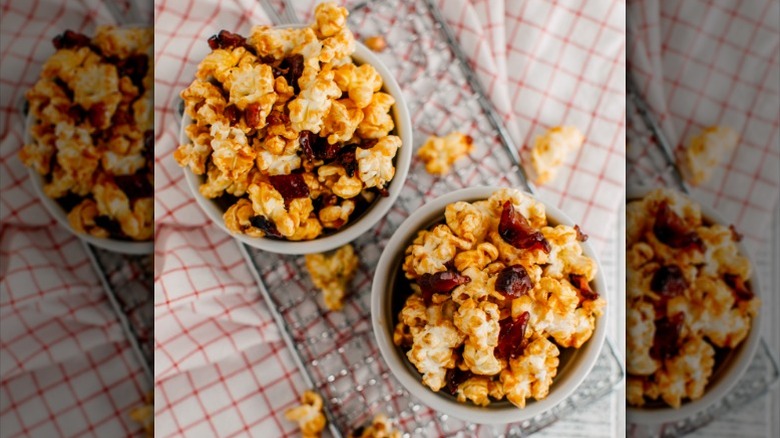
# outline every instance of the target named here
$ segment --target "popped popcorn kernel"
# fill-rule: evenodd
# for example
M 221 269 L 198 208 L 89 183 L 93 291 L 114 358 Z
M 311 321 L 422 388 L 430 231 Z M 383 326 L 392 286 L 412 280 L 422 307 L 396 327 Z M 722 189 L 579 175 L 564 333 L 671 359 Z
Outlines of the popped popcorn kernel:
M 400 431 L 394 428 L 385 414 L 377 414 L 373 419 L 370 425 L 358 433 L 353 431 L 349 435 L 350 438 L 401 438 L 402 435 Z
M 735 148 L 739 140 L 738 134 L 728 126 L 712 126 L 704 129 L 691 139 L 683 154 L 681 170 L 686 179 L 693 185 L 698 185 L 708 182 L 717 167 Z
M 579 149 L 582 145 L 584 141 L 584 137 L 580 131 L 575 127 L 571 126 L 558 126 L 550 129 L 543 135 L 536 138 L 531 153 L 531 163 L 536 176 L 536 184 L 543 184 L 553 179 L 557 173 L 558 169 L 570 153 Z
M 297 422 L 303 437 L 308 438 L 319 438 L 326 425 L 327 421 L 325 416 L 322 411 L 323 405 L 323 401 L 320 395 L 313 391 L 307 390 L 302 395 L 300 401 L 300 405 L 286 410 L 284 415 L 287 420 Z
M 525 408 L 527 399 L 533 398 L 539 401 L 548 395 L 553 378 L 557 375 L 559 349 L 551 342 L 542 336 L 530 342 L 520 358 L 510 360 L 510 367 L 501 372 L 501 381 L 507 399 L 520 408 Z
M 448 173 L 451 167 L 457 160 L 471 152 L 473 148 L 473 137 L 458 132 L 453 132 L 444 137 L 431 136 L 426 142 L 418 151 L 418 155 L 425 165 L 426 171 L 435 175 L 443 175 Z
M 341 310 L 348 289 L 348 285 L 354 276 L 359 262 L 352 246 L 348 244 L 338 249 L 332 255 L 320 254 L 306 254 L 306 266 L 316 287 L 323 291 L 325 304 L 329 310 Z

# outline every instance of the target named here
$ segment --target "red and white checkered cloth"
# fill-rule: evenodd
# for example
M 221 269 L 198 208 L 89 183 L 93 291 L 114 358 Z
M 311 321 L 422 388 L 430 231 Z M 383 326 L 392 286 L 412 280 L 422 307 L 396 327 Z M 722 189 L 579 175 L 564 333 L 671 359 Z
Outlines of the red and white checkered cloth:
M 184 1 L 156 1 L 156 220 L 157 224 L 155 302 L 156 342 L 156 431 L 159 436 L 200 435 L 241 436 L 296 436 L 296 426 L 284 420 L 283 412 L 296 403 L 305 385 L 265 306 L 233 240 L 211 224 L 186 187 L 182 170 L 171 156 L 178 144 L 179 126 L 175 113 L 179 92 L 191 83 L 198 63 L 209 51 L 206 39 L 224 28 L 247 35 L 252 25 L 271 23 L 257 0 L 218 1 L 214 0 Z M 535 136 L 558 124 L 577 125 L 586 137 L 586 145 L 568 159 L 556 180 L 539 190 L 541 196 L 565 209 L 602 247 L 612 234 L 624 188 L 625 103 L 624 98 L 625 8 L 621 1 L 563 2 L 496 0 L 439 0 L 440 6 L 517 144 L 522 146 L 525 155 Z M 298 17 L 308 22 L 317 0 L 293 1 Z
M 0 418 L 3 436 L 142 436 L 141 427 L 130 420 L 128 413 L 132 407 L 143 404 L 146 387 L 143 371 L 133 354 L 80 241 L 57 224 L 38 199 L 27 176 L 27 170 L 16 156 L 23 143 L 24 125 L 20 110 L 20 100 L 37 79 L 42 65 L 55 51 L 50 39 L 67 29 L 91 33 L 98 24 L 115 22 L 100 1 L 63 2 L 51 0 L 24 1 L 3 1 L 0 58 L 1 131 L 0 138 L 0 272 Z M 149 2 L 143 10 L 149 16 L 152 10 Z
M 694 189 L 691 195 L 702 203 L 712 206 L 753 243 L 763 243 L 772 217 L 777 208 L 780 180 L 780 60 L 780 4 L 773 0 L 760 0 L 744 2 L 695 0 L 686 2 L 631 1 L 628 17 L 632 35 L 628 53 L 631 67 L 640 89 L 659 120 L 663 131 L 672 146 L 679 152 L 702 128 L 713 125 L 724 125 L 732 128 L 741 136 L 738 146 L 730 156 L 726 157 L 708 182 Z M 638 163 L 640 170 L 645 163 L 641 158 Z

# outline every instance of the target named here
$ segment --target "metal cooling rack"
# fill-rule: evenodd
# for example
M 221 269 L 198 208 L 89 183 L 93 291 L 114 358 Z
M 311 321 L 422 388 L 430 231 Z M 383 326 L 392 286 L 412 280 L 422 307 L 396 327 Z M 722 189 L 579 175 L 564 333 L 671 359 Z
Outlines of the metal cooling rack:
M 83 242 L 84 247 L 108 297 L 112 307 L 133 350 L 142 367 L 150 385 L 153 381 L 154 335 L 153 275 L 154 271 L 153 254 L 137 255 L 120 254 L 98 248 Z
M 655 116 L 639 90 L 629 69 L 627 76 L 627 177 L 629 184 L 675 187 L 688 195 L 689 189 L 681 175 L 674 158 L 674 149 L 665 137 Z M 780 369 L 776 358 L 762 337 L 758 351 L 745 373 L 728 395 L 704 411 L 683 420 L 654 427 L 642 425 L 631 425 L 629 417 L 629 434 L 633 437 L 675 437 L 688 434 L 727 414 L 746 406 L 752 401 L 766 394 L 769 389 L 780 378 Z M 778 290 L 779 284 L 772 284 L 771 267 L 773 255 L 765 252 L 756 259 L 764 291 Z
M 408 436 L 524 436 L 539 430 L 611 393 L 624 379 L 623 360 L 609 339 L 593 370 L 574 394 L 555 408 L 525 422 L 494 427 L 471 424 L 431 410 L 410 395 L 390 373 L 376 346 L 370 323 L 370 290 L 374 270 L 383 249 L 393 232 L 409 214 L 429 200 L 463 187 L 490 185 L 523 187 L 533 192 L 519 163 L 518 148 L 512 143 L 439 13 L 429 0 L 378 0 L 359 4 L 350 10 L 349 25 L 359 39 L 373 35 L 384 35 L 388 48 L 378 55 L 390 70 L 403 90 L 412 118 L 415 150 L 432 134 L 442 135 L 457 130 L 475 138 L 475 151 L 457 162 L 446 178 L 429 175 L 420 161 L 414 160 L 401 195 L 386 216 L 373 230 L 352 243 L 361 261 L 342 311 L 330 312 L 324 306 L 306 271 L 304 257 L 271 254 L 246 246 L 241 247 L 264 297 L 307 384 L 323 395 L 331 432 L 336 438 L 367 423 L 376 413 L 385 413 Z M 268 15 L 286 22 L 281 12 Z

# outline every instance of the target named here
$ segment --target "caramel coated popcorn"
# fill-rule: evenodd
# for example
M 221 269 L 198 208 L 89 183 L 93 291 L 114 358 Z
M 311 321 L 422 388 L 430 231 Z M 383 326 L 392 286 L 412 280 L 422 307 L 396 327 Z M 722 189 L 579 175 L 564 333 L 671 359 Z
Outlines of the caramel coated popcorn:
M 691 184 L 698 185 L 704 183 L 710 179 L 715 169 L 735 148 L 739 138 L 737 133 L 732 129 L 726 126 L 712 126 L 703 130 L 697 135 L 693 137 L 684 151 L 681 169 L 684 176 Z
M 702 217 L 699 205 L 679 193 L 660 188 L 627 205 L 627 262 L 628 336 L 627 340 L 629 381 L 628 400 L 631 405 L 642 406 L 648 402 L 658 400 L 677 409 L 687 401 L 701 398 L 715 369 L 715 349 L 732 349 L 738 347 L 748 335 L 761 302 L 752 292 L 750 283 L 751 267 L 749 260 L 740 253 L 738 246 L 739 237 L 732 228 L 706 222 Z
M 445 222 L 420 232 L 406 250 L 402 269 L 410 284 L 411 292 L 398 316 L 393 337 L 394 343 L 406 351 L 406 356 L 422 375 L 422 382 L 433 391 L 445 390 L 456 396 L 459 401 L 484 406 L 505 398 L 520 408 L 525 407 L 527 399 L 545 399 L 558 371 L 560 348 L 579 348 L 592 337 L 597 317 L 601 315 L 606 301 L 589 287 L 596 276 L 596 263 L 584 254 L 580 243 L 585 237 L 573 227 L 549 224 L 542 204 L 517 190 L 501 189 L 485 200 L 474 202 L 456 202 L 445 207 Z
M 325 306 L 331 310 L 340 310 L 348 290 L 348 286 L 356 271 L 359 262 L 352 245 L 348 244 L 336 250 L 333 254 L 309 254 L 305 256 L 307 269 L 315 286 L 323 291 Z
M 145 400 L 145 404 L 134 408 L 130 411 L 129 416 L 133 421 L 142 425 L 146 436 L 149 437 L 154 437 L 154 393 L 151 391 L 146 394 Z
M 285 413 L 285 419 L 297 422 L 304 438 L 319 438 L 327 422 L 326 418 L 322 411 L 323 401 L 320 395 L 313 391 L 307 390 L 301 395 L 301 405 L 288 409 Z
M 536 184 L 543 184 L 553 179 L 557 173 L 559 167 L 570 153 L 580 148 L 584 141 L 584 136 L 576 127 L 570 126 L 558 126 L 550 129 L 543 135 L 536 138 L 531 153 L 531 163 L 536 176 Z
M 458 132 L 453 132 L 444 137 L 431 136 L 426 142 L 418 151 L 418 155 L 425 165 L 426 171 L 435 175 L 443 175 L 448 173 L 451 167 L 457 160 L 471 152 L 473 148 L 473 137 Z
M 151 55 L 153 34 L 151 29 L 100 26 L 92 38 L 68 30 L 53 40 L 56 51 L 44 64 L 40 78 L 26 94 L 33 123 L 29 128 L 33 142 L 24 146 L 19 153 L 20 161 L 44 177 L 44 193 L 57 201 L 66 211 L 69 223 L 75 231 L 101 238 L 142 241 L 151 239 L 153 234 L 153 150 L 153 113 L 152 104 L 154 72 Z
M 371 423 L 368 427 L 363 427 L 351 432 L 347 437 L 354 438 L 401 438 L 402 435 L 400 431 L 394 428 L 385 414 L 377 414 L 373 419 Z
M 368 64 L 356 65 L 351 56 L 355 49 L 354 35 L 346 26 L 347 10 L 330 2 L 316 6 L 312 25 L 301 28 L 277 28 L 255 25 L 247 38 L 225 31 L 208 39 L 212 50 L 199 64 L 195 80 L 181 93 L 186 113 L 193 121 L 184 130 L 189 141 L 179 146 L 173 155 L 179 164 L 204 177 L 200 190 L 201 194 L 230 205 L 223 217 L 227 228 L 233 233 L 290 240 L 310 240 L 343 227 L 360 215 L 377 195 L 388 196 L 386 188 L 396 174 L 394 160 L 402 142 L 400 138 L 390 133 L 396 128 L 391 113 L 395 100 L 383 91 L 383 80 L 374 67 Z

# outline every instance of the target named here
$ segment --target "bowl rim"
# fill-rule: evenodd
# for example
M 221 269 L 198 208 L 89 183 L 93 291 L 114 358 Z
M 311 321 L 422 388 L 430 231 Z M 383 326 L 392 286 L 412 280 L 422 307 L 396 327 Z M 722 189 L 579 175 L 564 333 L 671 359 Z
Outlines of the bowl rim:
M 507 187 L 491 186 L 481 186 L 456 190 L 428 202 L 411 214 L 398 228 L 386 245 L 379 260 L 373 280 L 371 294 L 371 316 L 373 332 L 381 354 L 391 372 L 407 391 L 432 409 L 463 420 L 481 424 L 501 424 L 525 421 L 553 408 L 570 396 L 580 385 L 593 368 L 600 355 L 606 336 L 608 311 L 611 305 L 608 301 L 602 315 L 596 319 L 596 326 L 590 339 L 579 349 L 575 350 L 577 354 L 568 364 L 564 374 L 558 374 L 547 397 L 541 400 L 530 400 L 523 410 L 512 405 L 497 407 L 481 407 L 468 403 L 461 403 L 429 390 L 408 367 L 408 360 L 402 358 L 397 347 L 392 342 L 392 320 L 386 321 L 388 302 L 385 289 L 389 279 L 397 273 L 391 271 L 403 247 L 425 226 L 435 217 L 442 216 L 446 205 L 459 201 L 474 201 L 486 199 L 496 191 Z M 544 204 L 548 218 L 557 224 L 575 226 L 575 222 L 557 208 L 522 190 L 524 194 Z M 588 242 L 581 242 L 584 253 L 593 258 L 599 268 L 593 281 L 601 296 L 606 296 L 607 289 L 601 264 Z
M 154 239 L 143 241 L 128 241 L 109 238 L 100 238 L 84 233 L 79 232 L 71 226 L 65 211 L 56 201 L 45 194 L 43 189 L 44 181 L 43 176 L 33 169 L 27 166 L 29 178 L 38 197 L 50 215 L 54 217 L 59 224 L 76 237 L 92 245 L 108 251 L 132 255 L 142 255 L 154 253 Z M 37 142 L 31 137 L 30 130 L 35 121 L 35 117 L 30 110 L 25 117 L 24 138 L 25 145 Z
M 737 348 L 731 350 L 737 353 L 718 369 L 718 375 L 713 369 L 713 376 L 718 378 L 709 382 L 702 397 L 696 400 L 685 402 L 677 409 L 670 406 L 654 408 L 642 408 L 626 404 L 627 421 L 631 423 L 655 425 L 678 422 L 702 412 L 728 394 L 746 371 L 756 353 L 760 342 L 763 305 L 751 322 L 751 328 L 749 334 Z M 627 186 L 626 195 L 626 205 L 630 202 L 644 198 L 652 191 L 661 188 L 679 193 L 699 206 L 703 218 L 715 224 L 722 224 L 726 223 L 716 210 L 698 201 L 679 190 L 665 187 L 655 187 L 639 185 Z M 749 259 L 752 267 L 750 280 L 753 293 L 760 298 L 761 289 L 756 266 L 749 251 L 743 242 L 737 242 L 740 253 Z M 626 372 L 627 379 L 630 375 Z
M 223 217 L 224 212 L 213 200 L 205 198 L 199 191 L 202 176 L 196 175 L 188 168 L 182 168 L 187 185 L 197 203 L 209 219 L 227 234 L 243 243 L 258 249 L 281 254 L 298 255 L 326 252 L 344 245 L 356 239 L 369 230 L 385 216 L 397 199 L 403 189 L 412 160 L 413 138 L 411 118 L 402 90 L 389 70 L 373 52 L 357 40 L 355 50 L 352 57 L 360 62 L 371 64 L 382 77 L 384 90 L 396 100 L 393 106 L 395 129 L 402 142 L 395 159 L 395 175 L 387 187 L 388 197 L 379 197 L 360 217 L 345 228 L 327 236 L 303 241 L 293 241 L 251 237 L 244 234 L 230 232 L 225 225 Z M 185 128 L 193 121 L 187 114 L 183 114 L 179 134 L 179 143 L 183 144 L 191 141 L 186 137 Z M 303 27 L 296 25 L 279 27 Z

